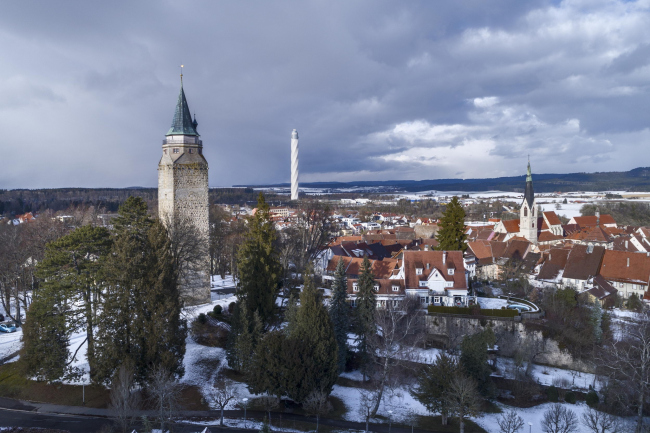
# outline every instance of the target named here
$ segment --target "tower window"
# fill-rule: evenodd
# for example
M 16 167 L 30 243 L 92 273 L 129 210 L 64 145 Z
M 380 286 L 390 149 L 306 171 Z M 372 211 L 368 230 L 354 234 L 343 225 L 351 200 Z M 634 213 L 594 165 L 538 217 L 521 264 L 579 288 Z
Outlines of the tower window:
M 528 208 L 524 207 L 524 216 L 527 216 L 528 211 L 527 213 L 527 209 Z
M 179 153 L 179 149 L 178 148 L 174 148 L 173 151 L 174 155 L 175 154 Z
M 189 153 L 192 154 L 193 153 L 193 149 L 189 149 Z

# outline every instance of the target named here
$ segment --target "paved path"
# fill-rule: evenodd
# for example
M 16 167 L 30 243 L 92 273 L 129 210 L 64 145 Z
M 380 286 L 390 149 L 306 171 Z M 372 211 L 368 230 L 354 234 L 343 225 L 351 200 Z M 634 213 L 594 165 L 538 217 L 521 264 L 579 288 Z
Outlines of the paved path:
M 0 397 L 0 427 L 16 426 L 58 428 L 75 433 L 79 432 L 90 433 L 98 431 L 102 425 L 110 423 L 111 411 L 107 409 L 90 408 L 78 406 L 66 406 L 47 403 L 29 402 Z M 209 426 L 211 431 L 221 431 L 249 433 L 258 430 L 235 428 L 218 428 L 220 412 L 215 410 L 209 411 L 182 411 L 178 416 L 184 419 L 198 418 L 203 419 L 215 419 Z M 369 430 L 378 433 L 437 433 L 436 430 L 411 429 L 410 427 L 394 426 L 389 427 L 388 422 L 382 423 L 369 423 Z M 326 418 L 320 418 L 320 424 L 345 430 L 365 431 L 365 423 Z M 296 421 L 316 424 L 316 418 L 292 413 L 277 413 L 273 412 L 272 425 L 280 419 L 284 421 Z M 177 423 L 174 428 L 175 432 L 186 433 L 202 431 L 207 425 L 194 425 L 186 423 Z M 244 410 L 226 410 L 223 415 L 227 418 L 244 419 Z M 260 411 L 248 410 L 247 415 L 248 419 L 263 420 L 265 413 Z M 136 416 L 146 415 L 151 418 L 156 415 L 151 411 L 137 411 Z M 466 427 L 467 433 L 471 433 Z

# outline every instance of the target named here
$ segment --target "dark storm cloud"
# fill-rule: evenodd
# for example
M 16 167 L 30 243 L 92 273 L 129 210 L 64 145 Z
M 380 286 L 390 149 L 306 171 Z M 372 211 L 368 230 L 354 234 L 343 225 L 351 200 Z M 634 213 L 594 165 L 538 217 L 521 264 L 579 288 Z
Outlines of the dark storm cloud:
M 642 158 L 650 137 L 647 114 L 650 108 L 650 16 L 647 2 L 478 0 L 447 2 L 396 2 L 367 0 L 351 2 L 312 1 L 234 2 L 195 1 L 185 2 L 11 2 L 4 4 L 0 20 L 0 124 L 4 168 L 0 172 L 0 187 L 114 186 L 155 185 L 161 141 L 171 120 L 179 86 L 179 64 L 185 63 L 185 88 L 191 109 L 196 112 L 210 167 L 211 186 L 289 180 L 289 138 L 292 127 L 300 132 L 300 168 L 302 180 L 334 180 L 501 176 L 522 173 L 529 152 L 536 172 L 551 172 L 623 170 L 650 163 Z

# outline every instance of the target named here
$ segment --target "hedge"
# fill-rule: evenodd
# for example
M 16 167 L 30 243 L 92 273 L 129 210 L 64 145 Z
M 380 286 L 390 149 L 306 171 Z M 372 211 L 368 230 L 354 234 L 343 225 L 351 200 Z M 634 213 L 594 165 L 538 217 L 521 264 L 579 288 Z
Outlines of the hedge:
M 508 309 L 484 309 L 468 307 L 452 307 L 428 305 L 428 313 L 438 313 L 462 315 L 469 315 L 486 316 L 512 318 L 518 316 L 519 314 L 518 310 Z

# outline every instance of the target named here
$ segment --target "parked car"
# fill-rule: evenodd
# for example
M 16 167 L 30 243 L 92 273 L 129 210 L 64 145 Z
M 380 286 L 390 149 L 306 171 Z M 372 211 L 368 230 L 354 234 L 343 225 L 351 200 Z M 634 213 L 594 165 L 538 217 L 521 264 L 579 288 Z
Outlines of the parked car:
M 12 325 L 0 324 L 0 332 L 7 333 L 9 333 L 16 332 L 16 328 L 15 325 Z

